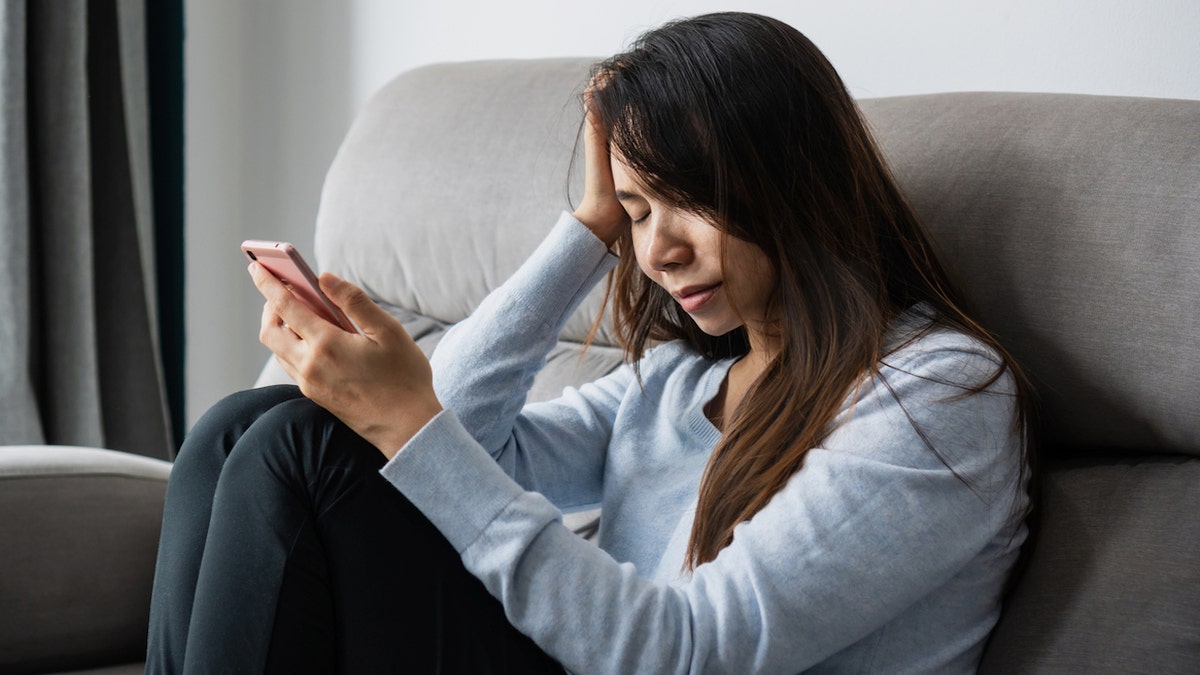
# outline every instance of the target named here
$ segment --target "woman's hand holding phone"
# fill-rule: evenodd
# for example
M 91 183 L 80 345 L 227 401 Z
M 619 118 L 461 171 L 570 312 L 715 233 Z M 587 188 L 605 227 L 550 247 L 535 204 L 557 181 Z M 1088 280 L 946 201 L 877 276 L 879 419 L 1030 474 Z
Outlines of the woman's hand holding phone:
M 291 243 L 261 240 L 245 240 L 240 247 L 249 260 L 260 263 L 301 301 L 320 316 L 350 332 L 358 332 L 353 324 L 339 308 L 330 301 L 320 288 L 315 274 L 299 252 Z
M 303 394 L 326 409 L 375 446 L 389 459 L 442 409 L 432 387 L 432 372 L 427 358 L 396 319 L 379 307 L 358 287 L 327 272 L 318 279 L 318 286 L 331 303 L 358 326 L 359 332 L 350 332 L 318 315 L 259 262 L 251 262 L 249 270 L 256 286 L 266 299 L 260 329 L 260 341 L 272 351 L 281 365 L 299 386 Z

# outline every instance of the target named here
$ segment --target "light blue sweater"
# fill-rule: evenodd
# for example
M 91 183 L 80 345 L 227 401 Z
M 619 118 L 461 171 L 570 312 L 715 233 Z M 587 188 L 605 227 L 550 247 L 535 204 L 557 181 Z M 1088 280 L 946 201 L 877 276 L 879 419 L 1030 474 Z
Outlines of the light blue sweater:
M 552 233 L 518 272 L 445 337 L 433 358 L 436 388 L 445 409 L 381 470 L 459 550 L 466 565 L 502 603 L 511 622 L 574 673 L 973 672 L 998 614 L 1001 588 L 1026 533 L 1013 514 L 1023 506 L 1012 380 L 1004 376 L 986 393 L 969 396 L 946 382 L 970 385 L 983 381 L 998 366 L 995 354 L 967 336 L 935 331 L 890 356 L 879 377 L 866 383 L 844 409 L 827 441 L 809 452 L 802 468 L 760 513 L 736 529 L 733 543 L 691 575 L 681 573 L 702 470 L 720 435 L 703 413 L 732 362 L 709 362 L 679 343 L 660 345 L 643 357 L 640 384 L 628 366 L 552 401 L 524 406 L 525 394 L 567 318 L 616 260 L 588 230 L 564 213 Z M 604 508 L 598 548 L 561 525 L 561 512 L 597 505 Z M 913 420 L 947 462 L 943 464 L 914 430 Z M 911 316 L 895 328 L 898 339 L 917 325 Z

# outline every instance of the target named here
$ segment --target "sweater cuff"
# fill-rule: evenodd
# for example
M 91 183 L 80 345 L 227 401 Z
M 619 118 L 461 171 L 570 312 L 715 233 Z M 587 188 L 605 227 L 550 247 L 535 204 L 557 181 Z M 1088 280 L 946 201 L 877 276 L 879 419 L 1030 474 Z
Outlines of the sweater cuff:
M 503 471 L 463 426 L 453 411 L 446 409 L 429 421 L 379 472 L 426 516 L 460 554 L 476 540 L 493 520 L 514 500 L 525 491 Z

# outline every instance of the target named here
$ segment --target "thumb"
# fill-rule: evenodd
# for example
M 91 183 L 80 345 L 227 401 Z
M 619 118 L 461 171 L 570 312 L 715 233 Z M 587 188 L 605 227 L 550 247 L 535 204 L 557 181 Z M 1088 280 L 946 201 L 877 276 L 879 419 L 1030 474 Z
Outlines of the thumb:
M 362 329 L 366 331 L 379 325 L 381 316 L 390 316 L 372 300 L 366 294 L 361 288 L 329 272 L 323 272 L 318 280 L 322 289 L 334 304 L 338 306 L 348 317 Z

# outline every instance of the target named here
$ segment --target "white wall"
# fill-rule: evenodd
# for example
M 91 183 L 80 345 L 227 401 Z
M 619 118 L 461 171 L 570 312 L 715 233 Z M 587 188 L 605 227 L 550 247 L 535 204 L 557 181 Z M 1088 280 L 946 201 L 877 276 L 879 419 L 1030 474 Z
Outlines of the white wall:
M 708 0 L 612 0 L 602 3 L 564 2 L 560 0 L 449 0 L 417 3 L 386 0 L 351 0 L 353 94 L 356 107 L 398 70 L 433 61 L 490 58 L 611 54 L 639 32 L 674 17 L 731 9 L 760 12 L 783 20 L 803 31 L 826 53 L 858 97 L 968 89 L 1043 91 L 1200 98 L 1200 3 L 1195 0 L 774 0 L 717 2 Z
M 312 230 L 323 173 L 354 114 L 375 90 L 400 71 L 433 61 L 611 54 L 644 29 L 674 17 L 727 9 L 755 11 L 783 19 L 806 33 L 831 59 L 855 95 L 862 97 L 959 90 L 1024 90 L 1200 99 L 1200 2 L 1193 0 L 934 0 L 756 1 L 610 0 L 604 3 L 553 0 L 186 0 L 187 116 L 187 418 L 189 424 L 221 395 L 250 385 L 268 354 L 256 339 L 261 302 L 246 276 L 236 246 L 245 237 L 288 239 L 311 253 Z
M 322 177 L 351 118 L 348 5 L 317 0 L 186 0 L 185 169 L 186 416 L 188 427 L 220 396 L 251 384 L 269 354 L 256 340 L 262 301 L 247 277 L 238 244 L 248 238 L 291 240 L 309 251 Z

